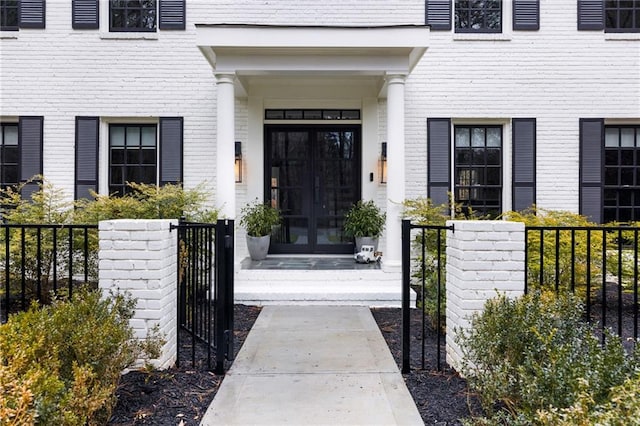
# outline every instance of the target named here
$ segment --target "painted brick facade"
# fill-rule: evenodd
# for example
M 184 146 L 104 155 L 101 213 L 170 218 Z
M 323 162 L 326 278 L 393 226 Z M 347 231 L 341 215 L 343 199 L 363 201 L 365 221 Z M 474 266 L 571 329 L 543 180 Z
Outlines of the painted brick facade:
M 111 122 L 152 120 L 167 116 L 184 118 L 184 182 L 189 188 L 204 182 L 215 204 L 216 160 L 216 84 L 212 69 L 196 46 L 196 24 L 323 25 L 340 26 L 423 25 L 425 21 L 425 0 L 273 1 L 246 0 L 220 1 L 187 0 L 187 30 L 162 30 L 152 33 L 109 33 L 107 2 L 101 2 L 100 30 L 74 30 L 71 26 L 71 2 L 47 1 L 46 28 L 2 32 L 0 36 L 1 120 L 13 120 L 22 115 L 44 116 L 44 175 L 57 187 L 61 188 L 71 197 L 74 191 L 74 122 L 76 115 L 101 117 L 100 190 L 106 192 L 106 125 Z M 510 180 L 511 176 L 510 123 L 512 118 L 537 118 L 537 204 L 542 208 L 579 211 L 579 118 L 599 117 L 611 122 L 640 124 L 640 37 L 637 33 L 619 34 L 577 30 L 576 1 L 541 0 L 539 31 L 512 31 L 511 26 L 511 2 L 504 1 L 503 34 L 462 34 L 451 31 L 431 31 L 428 50 L 406 82 L 405 143 L 406 197 L 427 195 L 427 118 L 451 118 L 452 123 L 497 123 L 504 126 L 504 209 L 510 209 Z M 255 100 L 238 97 L 236 101 L 236 138 L 249 147 L 249 107 Z M 243 183 L 236 186 L 237 210 L 260 191 L 251 190 L 263 182 L 248 162 Z M 378 140 L 363 141 L 376 153 L 386 134 L 386 101 L 378 100 Z M 388 189 L 383 185 L 372 185 L 362 193 L 384 205 Z M 333 104 L 319 92 L 318 100 Z
M 166 342 L 158 359 L 149 361 L 159 368 L 166 368 L 174 364 L 176 355 L 177 329 L 176 307 L 177 303 L 177 232 L 170 232 L 171 220 L 115 220 L 99 222 L 99 286 L 105 295 L 110 291 L 127 292 L 137 299 L 136 311 L 130 323 L 137 338 L 144 339 L 153 327 L 158 326 L 159 330 Z
M 524 223 L 499 221 L 448 221 L 447 226 L 453 225 L 454 231 L 447 231 L 446 305 L 446 333 L 447 363 L 457 369 L 463 354 L 455 339 L 457 333 L 468 328 L 471 316 L 475 313 L 481 312 L 487 300 L 495 297 L 500 293 L 512 298 L 524 295 L 524 278 L 525 236 Z

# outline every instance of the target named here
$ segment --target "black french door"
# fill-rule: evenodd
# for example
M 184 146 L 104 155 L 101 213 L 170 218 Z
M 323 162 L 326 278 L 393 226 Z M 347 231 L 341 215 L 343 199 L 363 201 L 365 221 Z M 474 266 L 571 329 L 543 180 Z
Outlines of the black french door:
M 359 125 L 265 125 L 265 198 L 281 210 L 283 220 L 271 240 L 270 253 L 316 253 L 339 254 L 353 253 L 352 239 L 344 237 L 343 230 L 344 216 L 353 203 L 360 198 L 361 131 Z

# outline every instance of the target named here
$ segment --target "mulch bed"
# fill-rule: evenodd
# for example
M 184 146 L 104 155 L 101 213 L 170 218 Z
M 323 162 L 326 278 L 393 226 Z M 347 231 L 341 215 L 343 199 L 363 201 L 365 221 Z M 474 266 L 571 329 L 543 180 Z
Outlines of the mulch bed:
M 108 425 L 198 425 L 219 387 L 222 379 L 198 365 L 194 368 L 191 363 L 191 339 L 183 336 L 180 366 L 162 371 L 133 371 L 124 375 L 116 393 L 118 401 Z M 421 316 L 419 311 L 412 309 L 411 348 L 412 369 L 410 373 L 404 376 L 406 384 L 416 403 L 425 423 L 429 425 L 459 425 L 459 419 L 481 412 L 475 396 L 469 394 L 464 379 L 446 367 L 444 360 L 444 339 L 442 347 L 443 371 L 436 371 L 436 335 L 430 326 L 425 327 L 425 369 L 420 369 L 421 345 Z M 381 308 L 371 310 L 399 367 L 401 366 L 401 310 L 397 308 Z M 251 306 L 235 305 L 235 333 L 234 345 L 237 353 L 259 313 L 261 308 Z M 196 345 L 196 359 L 206 359 L 206 352 L 203 347 Z

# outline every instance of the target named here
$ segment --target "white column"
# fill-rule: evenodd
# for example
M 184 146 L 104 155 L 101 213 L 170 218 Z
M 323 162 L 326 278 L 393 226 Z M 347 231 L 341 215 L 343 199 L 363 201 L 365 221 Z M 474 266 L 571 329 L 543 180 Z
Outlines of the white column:
M 405 86 L 406 75 L 387 75 L 387 198 L 386 209 L 387 213 L 386 226 L 386 249 L 383 255 L 385 270 L 400 270 L 401 264 L 401 231 L 402 203 L 405 198 Z
M 220 210 L 220 218 L 234 219 L 236 214 L 235 185 L 234 165 L 235 157 L 234 145 L 235 141 L 235 107 L 234 84 L 235 75 L 231 73 L 216 74 L 217 96 L 217 144 L 216 177 L 216 202 L 217 206 Z

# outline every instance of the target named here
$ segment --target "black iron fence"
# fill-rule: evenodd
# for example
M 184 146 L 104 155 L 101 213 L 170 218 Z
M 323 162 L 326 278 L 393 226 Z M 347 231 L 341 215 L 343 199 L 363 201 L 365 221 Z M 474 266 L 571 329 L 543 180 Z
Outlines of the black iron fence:
M 178 229 L 178 318 L 180 329 L 188 335 L 191 362 L 195 367 L 203 356 L 206 360 L 206 368 L 213 370 L 218 374 L 225 374 L 225 360 L 232 361 L 234 356 L 233 342 L 234 274 L 234 222 L 230 220 L 220 220 L 215 224 L 190 223 L 182 221 L 170 229 Z M 186 345 L 179 331 L 177 346 L 177 364 L 181 363 L 181 352 Z
M 638 338 L 638 304 L 640 227 L 615 227 L 611 226 L 587 227 L 547 226 L 528 226 L 524 229 L 526 233 L 525 272 L 525 293 L 534 288 L 553 289 L 557 292 L 568 291 L 578 295 L 585 305 L 585 318 L 590 322 L 599 324 L 602 340 L 606 337 L 604 330 L 609 329 L 618 335 L 629 345 L 633 345 Z
M 97 286 L 97 262 L 98 238 L 97 225 L 27 224 L 4 224 L 0 225 L 0 239 L 4 244 L 4 248 L 0 254 L 0 323 L 7 322 L 9 314 L 27 309 L 33 300 L 43 304 L 50 303 L 55 296 L 71 296 L 77 286 L 83 284 Z
M 402 374 L 410 372 L 412 360 L 411 353 L 411 342 L 421 345 L 419 359 L 414 361 L 418 361 L 421 369 L 426 369 L 425 359 L 430 356 L 435 357 L 436 368 L 441 371 L 441 358 L 445 335 L 445 299 L 446 231 L 453 230 L 453 226 L 412 224 L 409 220 L 402 220 Z M 417 297 L 416 303 L 419 313 L 417 321 L 412 320 L 412 310 L 410 306 L 410 296 L 412 287 L 416 291 Z M 435 353 L 427 353 L 427 340 L 436 339 Z M 420 327 L 418 339 L 412 339 L 411 328 Z M 436 336 L 428 336 L 429 331 Z

